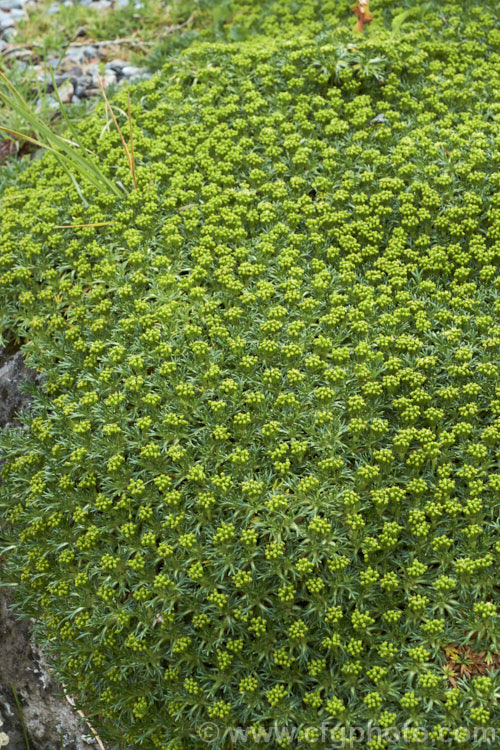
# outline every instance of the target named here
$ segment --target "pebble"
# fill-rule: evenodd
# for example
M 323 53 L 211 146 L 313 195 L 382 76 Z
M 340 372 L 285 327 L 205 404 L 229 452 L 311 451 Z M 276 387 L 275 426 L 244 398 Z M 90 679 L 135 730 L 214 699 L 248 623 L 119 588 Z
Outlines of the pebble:
M 99 75 L 93 76 L 93 81 L 97 82 L 97 86 L 100 86 L 99 81 L 101 81 L 105 89 L 111 85 L 116 83 L 116 75 L 111 71 L 107 71 L 104 76 Z
M 130 66 L 128 65 L 122 68 L 122 73 L 125 77 L 129 78 L 140 75 L 143 71 L 139 68 L 134 66 Z
M 0 29 L 1 38 L 2 42 L 6 44 L 16 36 L 16 29 L 13 25 L 12 27 L 9 27 L 2 31 Z
M 51 96 L 45 96 L 43 102 L 39 97 L 35 103 L 35 112 L 40 113 L 44 109 L 48 108 L 53 109 L 59 109 L 59 104 L 56 98 Z
M 15 21 L 11 14 L 6 12 L 0 11 L 0 30 L 4 30 L 15 25 Z
M 74 65 L 79 65 L 83 63 L 85 59 L 82 48 L 72 48 L 67 51 L 65 55 L 65 59 L 69 62 Z
M 51 93 L 53 90 L 53 85 L 51 76 L 48 74 L 42 74 L 37 76 L 39 82 L 44 85 L 47 93 Z M 63 74 L 61 75 L 54 75 L 54 79 L 57 87 L 61 87 L 68 79 L 68 74 Z
M 105 67 L 116 71 L 117 72 L 121 72 L 124 68 L 128 66 L 127 62 L 118 58 L 116 59 L 115 59 L 110 62 L 106 63 Z
M 122 83 L 127 82 L 131 83 L 135 83 L 138 82 L 142 80 L 147 80 L 151 78 L 152 74 L 148 72 L 140 72 L 142 73 L 131 77 L 127 79 L 123 79 L 119 82 Z
M 78 98 L 80 99 L 83 98 L 91 98 L 99 95 L 101 89 L 97 88 L 86 88 L 80 91 Z
M 89 60 L 98 56 L 102 56 L 102 54 L 96 47 L 92 46 L 89 45 L 82 48 L 82 51 L 83 57 L 89 59 Z
M 22 2 L 19 0 L 0 0 L 0 10 L 5 10 L 22 9 Z
M 70 103 L 72 100 L 74 89 L 72 84 L 68 82 L 62 86 L 58 87 L 58 93 L 62 103 Z

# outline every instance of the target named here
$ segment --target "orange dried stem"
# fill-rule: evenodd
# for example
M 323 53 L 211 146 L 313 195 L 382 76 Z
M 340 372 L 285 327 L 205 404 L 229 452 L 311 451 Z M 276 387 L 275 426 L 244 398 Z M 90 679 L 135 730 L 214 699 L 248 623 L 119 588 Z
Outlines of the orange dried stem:
M 137 188 L 136 174 L 135 167 L 135 161 L 133 139 L 132 122 L 131 118 L 130 97 L 130 93 L 128 92 L 128 119 L 129 123 L 130 143 L 130 155 L 131 157 L 130 162 L 131 166 L 133 183 L 135 188 Z
M 116 128 L 119 134 L 126 156 L 132 176 L 134 188 L 138 188 L 135 179 L 135 169 L 132 163 L 131 155 L 117 120 L 107 98 L 102 80 L 99 76 L 99 83 L 105 102 L 107 109 L 108 109 Z
M 76 228 L 95 227 L 111 225 L 115 223 L 116 222 L 99 222 L 97 223 L 83 224 L 61 225 L 57 225 L 53 228 Z
M 370 14 L 369 7 L 369 0 L 358 0 L 358 4 L 352 8 L 352 9 L 358 20 L 354 30 L 363 33 L 364 29 L 364 25 L 371 22 L 375 18 Z

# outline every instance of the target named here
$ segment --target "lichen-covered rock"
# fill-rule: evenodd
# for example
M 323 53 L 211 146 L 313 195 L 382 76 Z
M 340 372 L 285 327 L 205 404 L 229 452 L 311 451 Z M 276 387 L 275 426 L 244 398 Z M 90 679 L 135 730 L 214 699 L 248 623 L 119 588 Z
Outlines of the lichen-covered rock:
M 16 694 L 21 707 L 22 717 L 32 750 L 96 750 L 98 743 L 62 694 L 60 688 L 51 675 L 46 661 L 32 638 L 32 623 L 18 618 L 12 605 L 11 594 L 0 587 L 0 716 L 3 720 L 2 731 L 9 737 L 8 750 L 26 750 L 26 744 L 21 720 L 15 699 Z
M 16 416 L 20 412 L 24 411 L 29 404 L 30 400 L 28 395 L 20 391 L 20 387 L 25 381 L 36 382 L 36 373 L 25 366 L 21 352 L 10 352 L 4 349 L 0 351 L 0 427 L 17 424 Z
M 97 747 L 95 739 L 89 736 L 89 729 L 81 721 L 66 699 L 61 696 L 61 690 L 50 674 L 46 661 L 32 637 L 32 622 L 20 619 L 13 606 L 11 590 L 0 588 L 0 726 L 3 719 L 0 735 L 0 747 L 7 746 L 9 750 L 27 750 L 22 724 L 24 720 L 31 750 L 54 750 L 62 746 L 65 750 L 90 750 Z M 0 351 L 0 427 L 18 425 L 17 417 L 29 407 L 29 397 L 18 390 L 24 381 L 37 382 L 37 374 L 25 366 L 20 351 L 4 349 Z M 15 693 L 21 705 L 22 721 L 15 700 Z M 0 567 L 0 580 L 3 571 Z

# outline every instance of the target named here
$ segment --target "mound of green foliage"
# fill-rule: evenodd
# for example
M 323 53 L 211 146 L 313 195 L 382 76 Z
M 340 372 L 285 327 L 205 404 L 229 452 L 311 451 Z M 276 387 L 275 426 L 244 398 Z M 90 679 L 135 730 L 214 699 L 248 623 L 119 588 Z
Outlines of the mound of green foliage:
M 23 614 L 37 617 L 39 632 L 70 692 L 77 694 L 106 737 L 142 748 L 203 748 L 205 722 L 216 724 L 215 749 L 230 748 L 232 727 L 252 729 L 245 747 L 321 746 L 352 726 L 408 727 L 400 741 L 372 738 L 366 748 L 409 747 L 428 731 L 426 748 L 450 746 L 446 728 L 464 733 L 498 723 L 498 673 L 448 682 L 445 647 L 466 644 L 488 665 L 500 648 L 495 567 L 499 561 L 500 335 L 499 31 L 491 7 L 482 2 L 414 3 L 396 7 L 387 0 L 362 38 L 345 29 L 329 28 L 314 2 L 295 3 L 296 30 L 242 40 L 195 44 L 131 94 L 137 189 L 133 184 L 118 132 L 106 123 L 103 107 L 84 123 L 83 144 L 97 155 L 105 178 L 126 187 L 123 198 L 72 181 L 55 156 L 47 153 L 5 193 L 0 223 L 0 293 L 5 301 L 2 325 L 24 340 L 27 359 L 45 375 L 24 429 L 5 432 L 2 507 L 7 565 Z M 258 732 L 275 723 L 297 735 L 261 743 Z M 127 133 L 125 92 L 114 99 L 123 132 Z

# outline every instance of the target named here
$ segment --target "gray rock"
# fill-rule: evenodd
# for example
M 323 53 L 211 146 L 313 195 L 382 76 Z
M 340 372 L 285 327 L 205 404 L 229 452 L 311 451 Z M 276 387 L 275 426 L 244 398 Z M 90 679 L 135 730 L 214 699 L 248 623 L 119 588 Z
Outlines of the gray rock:
M 45 86 L 45 91 L 50 94 L 53 90 L 53 85 L 51 76 L 48 74 L 40 73 L 37 77 L 39 82 Z M 64 74 L 60 75 L 54 75 L 55 82 L 57 87 L 61 86 L 68 80 L 69 76 L 68 74 Z
M 0 711 L 3 721 L 2 729 L 9 737 L 8 749 L 19 750 L 26 748 L 22 727 L 11 686 L 13 685 L 21 706 L 23 719 L 32 750 L 54 750 L 61 747 L 61 735 L 64 737 L 64 750 L 97 750 L 97 744 L 94 738 L 86 737 L 89 733 L 88 727 L 81 724 L 77 714 L 73 710 L 67 700 L 58 696 L 62 693 L 61 689 L 55 682 L 48 669 L 45 659 L 39 650 L 30 640 L 32 622 L 25 620 L 20 622 L 16 619 L 9 594 L 6 589 L 0 589 L 0 641 L 2 645 L 2 657 L 0 661 Z
M 81 92 L 80 97 L 85 99 L 100 95 L 100 88 L 94 87 L 90 87 L 92 88 L 87 88 L 83 91 Z
M 98 742 L 64 696 L 61 686 L 57 684 L 42 652 L 32 640 L 33 620 L 18 620 L 9 589 L 0 587 L 0 718 L 3 723 L 2 730 L 9 738 L 8 750 L 26 750 L 23 727 L 25 726 L 31 750 L 55 750 L 62 747 L 66 750 L 98 750 Z M 30 397 L 20 392 L 19 388 L 23 382 L 28 381 L 37 384 L 41 379 L 34 371 L 26 367 L 20 352 L 12 348 L 0 349 L 0 426 L 18 427 L 17 414 L 29 407 Z M 15 695 L 20 703 L 21 716 L 18 711 Z
M 14 26 L 6 28 L 3 32 L 0 30 L 2 41 L 6 42 L 7 43 L 16 37 L 17 32 Z
M 89 66 L 87 72 L 88 78 L 86 80 L 90 82 L 86 85 L 98 88 L 100 88 L 100 82 L 101 80 L 105 88 L 106 88 L 112 84 L 116 83 L 116 76 L 114 72 L 110 69 L 106 70 L 104 75 L 100 74 L 99 68 L 97 64 Z
M 72 101 L 73 91 L 73 85 L 69 82 L 58 88 L 58 92 L 60 100 L 63 104 L 68 103 Z
M 111 7 L 111 0 L 94 0 L 90 6 L 94 9 L 101 10 L 106 10 Z
M 54 3 L 48 8 L 47 12 L 46 10 L 47 15 L 54 15 L 59 13 L 60 12 L 60 8 L 58 4 Z
M 117 72 L 121 72 L 123 68 L 127 66 L 128 64 L 127 62 L 118 58 L 106 63 L 105 67 Z
M 9 354 L 6 350 L 0 350 L 0 427 L 20 424 L 16 418 L 17 413 L 23 411 L 29 406 L 30 400 L 29 396 L 20 392 L 19 388 L 23 382 L 28 381 L 33 383 L 37 381 L 37 377 L 35 372 L 25 367 L 21 353 L 19 352 Z
M 98 53 L 97 48 L 89 45 L 82 48 L 83 57 L 87 59 L 91 59 L 97 57 Z
M 31 640 L 32 620 L 18 620 L 8 588 L 0 588 L 0 718 L 3 722 L 2 730 L 9 738 L 8 748 L 14 750 L 25 750 L 27 746 L 24 739 L 23 722 L 26 728 L 31 750 L 54 750 L 61 747 L 63 737 L 65 750 L 97 750 L 97 742 L 63 695 L 61 687 L 55 682 L 43 654 Z M 24 381 L 38 383 L 40 378 L 35 372 L 25 366 L 20 352 L 11 349 L 0 349 L 0 427 L 18 427 L 17 414 L 29 407 L 30 397 L 20 392 L 19 388 Z M 17 708 L 15 695 L 21 704 L 22 721 Z
M 21 8 L 12 8 L 14 9 L 10 10 L 10 15 L 12 19 L 16 22 L 27 17 L 25 11 Z
M 22 9 L 22 3 L 18 0 L 0 0 L 0 9 L 3 10 Z
M 65 53 L 64 59 L 69 62 L 74 64 L 79 65 L 84 62 L 85 58 L 83 52 L 83 48 L 72 48 Z
M 10 13 L 0 11 L 0 30 L 4 30 L 14 26 L 15 22 Z
M 138 67 L 128 65 L 124 67 L 123 66 L 122 71 L 123 75 L 127 77 L 128 78 L 139 75 L 142 73 L 142 69 Z
M 82 76 L 76 79 L 73 79 L 73 93 L 78 97 L 84 97 L 86 92 L 89 88 L 94 86 L 93 81 L 91 76 Z
M 130 77 L 127 80 L 127 82 L 132 83 L 142 81 L 148 79 L 152 77 L 152 74 L 144 71 L 141 71 L 141 73 Z
M 43 100 L 38 98 L 35 103 L 35 111 L 37 114 L 45 108 L 54 109 L 59 109 L 59 104 L 56 98 L 52 96 L 45 96 Z

